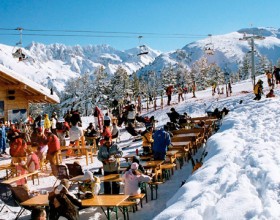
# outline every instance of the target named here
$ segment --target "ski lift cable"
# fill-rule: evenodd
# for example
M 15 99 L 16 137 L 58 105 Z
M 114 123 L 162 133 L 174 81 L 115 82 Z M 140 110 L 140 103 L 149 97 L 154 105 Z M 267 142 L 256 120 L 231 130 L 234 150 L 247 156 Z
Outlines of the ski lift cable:
M 204 37 L 208 35 L 202 34 L 191 34 L 173 33 L 160 33 L 146 32 L 140 33 L 142 32 L 127 32 L 109 31 L 100 31 L 82 30 L 58 30 L 60 29 L 55 30 L 49 29 L 50 30 L 38 29 L 24 29 L 25 32 L 64 32 L 83 33 L 91 33 L 116 34 L 125 34 L 140 35 L 138 36 L 145 35 L 155 35 L 170 36 L 195 37 Z M 8 28 L 0 28 L 0 30 L 7 31 L 7 30 L 12 31 L 18 30 L 21 29 L 23 30 L 23 28 L 12 28 L 14 29 Z
M 83 37 L 104 38 L 134 38 L 137 36 L 113 35 L 94 35 L 70 34 L 28 34 L 24 33 L 21 35 L 26 36 L 30 36 L 47 37 Z M 159 36 L 149 37 L 150 36 L 144 38 L 151 39 L 160 39 L 158 38 L 165 39 L 184 39 L 191 38 L 189 39 L 198 38 L 196 37 L 181 37 L 183 36 L 177 37 L 176 36 L 170 37 L 161 37 Z M 13 33 L 6 34 L 0 33 L 0 36 L 18 36 L 18 34 L 11 34 Z M 201 38 L 203 38 L 202 36 Z

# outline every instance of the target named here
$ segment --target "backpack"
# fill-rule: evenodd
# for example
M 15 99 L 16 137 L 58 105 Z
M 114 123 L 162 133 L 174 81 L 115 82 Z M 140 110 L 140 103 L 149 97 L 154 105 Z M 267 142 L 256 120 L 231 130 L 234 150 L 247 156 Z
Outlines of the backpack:
M 56 129 L 59 130 L 63 130 L 64 132 L 65 127 L 63 122 L 57 122 L 56 125 Z

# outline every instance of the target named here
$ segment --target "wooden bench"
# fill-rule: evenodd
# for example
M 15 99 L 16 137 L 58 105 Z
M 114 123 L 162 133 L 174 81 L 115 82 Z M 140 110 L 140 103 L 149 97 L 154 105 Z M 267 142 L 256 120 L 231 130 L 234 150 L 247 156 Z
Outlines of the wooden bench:
M 144 197 L 145 199 L 146 195 L 145 193 L 139 193 L 141 194 L 134 195 L 129 197 L 128 200 L 136 201 L 138 198 L 140 201 L 141 209 L 143 206 L 143 205 L 142 201 Z M 136 206 L 136 210 L 138 210 L 137 207 L 137 203 Z
M 129 220 L 129 216 L 128 212 L 129 212 L 128 208 L 131 207 L 132 207 L 133 213 L 135 212 L 135 207 L 137 204 L 136 202 L 132 201 L 126 201 L 128 200 L 121 202 L 118 207 L 119 207 L 120 211 L 123 213 L 124 219 L 124 220 L 128 219 L 126 220 Z
M 154 200 L 154 189 L 155 191 L 156 196 L 155 199 L 157 199 L 158 195 L 158 191 L 157 193 L 158 189 L 158 185 L 162 184 L 164 182 L 149 182 L 148 184 L 151 190 L 151 200 Z
M 173 163 L 167 163 L 165 164 L 160 165 L 160 167 L 162 171 L 162 182 L 164 177 L 165 179 L 169 180 L 170 178 L 172 173 L 173 176 L 174 172 L 174 167 L 177 165 Z
M 40 171 L 36 171 L 34 172 L 25 174 L 11 178 L 8 179 L 3 181 L 2 183 L 4 184 L 8 184 L 9 185 L 15 182 L 24 178 L 27 178 L 31 176 L 32 178 L 33 184 L 34 186 L 34 177 L 37 177 L 38 181 L 38 185 L 39 183 L 39 175 Z

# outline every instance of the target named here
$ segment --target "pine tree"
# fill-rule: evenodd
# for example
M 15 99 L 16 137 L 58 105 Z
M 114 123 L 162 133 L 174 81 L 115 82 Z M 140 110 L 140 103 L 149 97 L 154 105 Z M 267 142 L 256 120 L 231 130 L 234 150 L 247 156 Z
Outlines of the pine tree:
M 249 78 L 251 69 L 251 62 L 249 57 L 247 53 L 243 58 L 241 68 L 240 76 L 240 80 L 244 80 Z

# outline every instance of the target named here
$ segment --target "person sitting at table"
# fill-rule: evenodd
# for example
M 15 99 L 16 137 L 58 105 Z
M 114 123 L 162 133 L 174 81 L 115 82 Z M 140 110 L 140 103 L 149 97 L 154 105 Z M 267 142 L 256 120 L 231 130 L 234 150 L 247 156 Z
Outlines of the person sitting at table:
M 99 177 L 94 176 L 92 172 L 90 171 L 85 171 L 84 175 L 82 176 L 77 176 L 76 178 L 72 178 L 72 180 L 79 181 L 78 188 L 83 194 L 84 192 L 84 196 L 86 196 L 87 193 L 91 193 L 91 195 L 98 195 L 101 187 L 100 185 L 100 181 Z
M 109 126 L 104 125 L 104 129 L 102 135 L 101 133 L 102 139 L 100 140 L 100 144 L 101 146 L 104 145 L 105 141 L 106 143 L 105 138 L 108 137 L 110 139 L 112 139 L 112 135 L 111 130 Z
M 136 195 L 141 193 L 141 190 L 139 186 L 139 183 L 144 182 L 149 182 L 153 179 L 149 176 L 145 175 L 140 172 L 139 173 L 138 167 L 139 167 L 138 163 L 135 162 L 131 164 L 131 168 L 127 171 L 125 173 L 122 177 L 122 179 L 124 183 L 124 194 L 127 195 Z
M 205 121 L 201 120 L 197 123 L 195 125 L 194 123 L 194 128 L 205 128 Z
M 42 207 L 35 207 L 32 209 L 31 216 L 31 220 L 46 220 L 47 218 L 46 210 Z
M 166 153 L 168 149 L 169 145 L 171 145 L 171 141 L 169 133 L 168 133 L 162 128 L 158 130 L 153 134 L 153 137 L 154 141 L 152 149 L 153 151 L 154 160 L 165 160 Z
M 151 154 L 151 148 L 154 141 L 152 136 L 153 134 L 153 127 L 151 126 L 149 127 L 145 130 L 145 131 L 141 133 L 142 139 L 143 155 L 146 155 Z
M 37 129 L 37 141 L 36 139 L 37 147 L 37 151 L 36 153 L 39 159 L 40 159 L 40 163 L 44 163 L 43 162 L 46 158 L 48 147 L 47 145 L 48 141 L 48 140 L 43 131 L 41 127 Z
M 35 207 L 32 209 L 31 216 L 31 220 L 44 220 L 48 219 L 45 217 L 47 217 L 45 209 L 41 207 Z
M 28 147 L 26 151 L 27 155 L 27 162 L 26 164 L 28 172 L 32 173 L 33 172 L 34 172 L 40 168 L 40 164 L 39 159 L 37 155 L 33 150 L 32 147 Z
M 83 148 L 84 147 L 85 141 L 84 135 L 82 127 L 79 127 L 79 118 L 76 113 L 77 120 L 74 116 L 73 122 L 72 120 L 71 124 L 72 122 L 72 126 L 69 131 L 70 141 L 70 146 L 69 144 L 70 149 L 68 149 L 67 154 L 67 156 L 71 156 L 73 153 L 72 148 L 71 150 L 72 145 L 74 147 L 78 147 L 79 145 L 80 140 Z
M 16 175 L 18 176 L 23 175 L 28 173 L 27 169 L 26 162 L 23 158 L 19 158 L 18 163 L 15 163 Z M 28 189 L 27 182 L 26 178 L 22 178 L 22 179 L 16 181 L 16 185 L 19 186 L 26 186 Z
M 172 107 L 170 110 L 170 112 L 166 114 L 169 116 L 170 120 L 170 122 L 177 123 L 179 123 L 180 114 Z
M 99 146 L 100 135 L 100 131 L 97 129 L 95 129 L 93 124 L 92 122 L 88 124 L 90 125 L 87 127 L 85 135 L 87 143 L 87 144 L 92 145 L 93 145 L 93 141 L 95 140 L 89 139 L 86 137 L 95 137 L 96 145 Z
M 119 128 L 118 130 L 117 125 L 114 121 L 113 123 L 111 134 L 112 132 L 112 139 L 118 138 L 119 136 Z
M 144 168 L 140 163 L 140 158 L 137 156 L 133 156 L 132 159 L 132 163 L 137 163 L 138 165 L 138 170 L 142 172 L 143 173 L 145 173 L 145 169 Z M 131 167 L 131 163 L 127 168 L 126 171 L 129 171 Z
M 69 220 L 79 220 L 79 215 L 78 208 L 82 208 L 81 200 L 78 199 L 70 193 L 69 192 L 67 188 L 64 184 L 60 183 L 57 187 L 55 187 L 54 191 L 49 193 L 48 200 L 49 198 L 49 219 L 54 220 L 58 220 L 60 216 L 67 218 Z
M 104 145 L 101 146 L 98 152 L 98 157 L 97 155 L 98 160 L 102 162 L 103 166 L 104 174 L 104 176 L 112 174 L 119 174 L 120 164 L 117 158 L 121 158 L 123 153 L 121 149 L 116 143 L 112 143 L 111 139 L 109 137 L 105 137 L 104 140 L 105 140 Z M 112 186 L 112 194 L 119 194 L 120 188 L 120 187 L 119 183 L 113 181 Z M 104 182 L 104 194 L 111 194 L 111 186 L 110 182 Z

